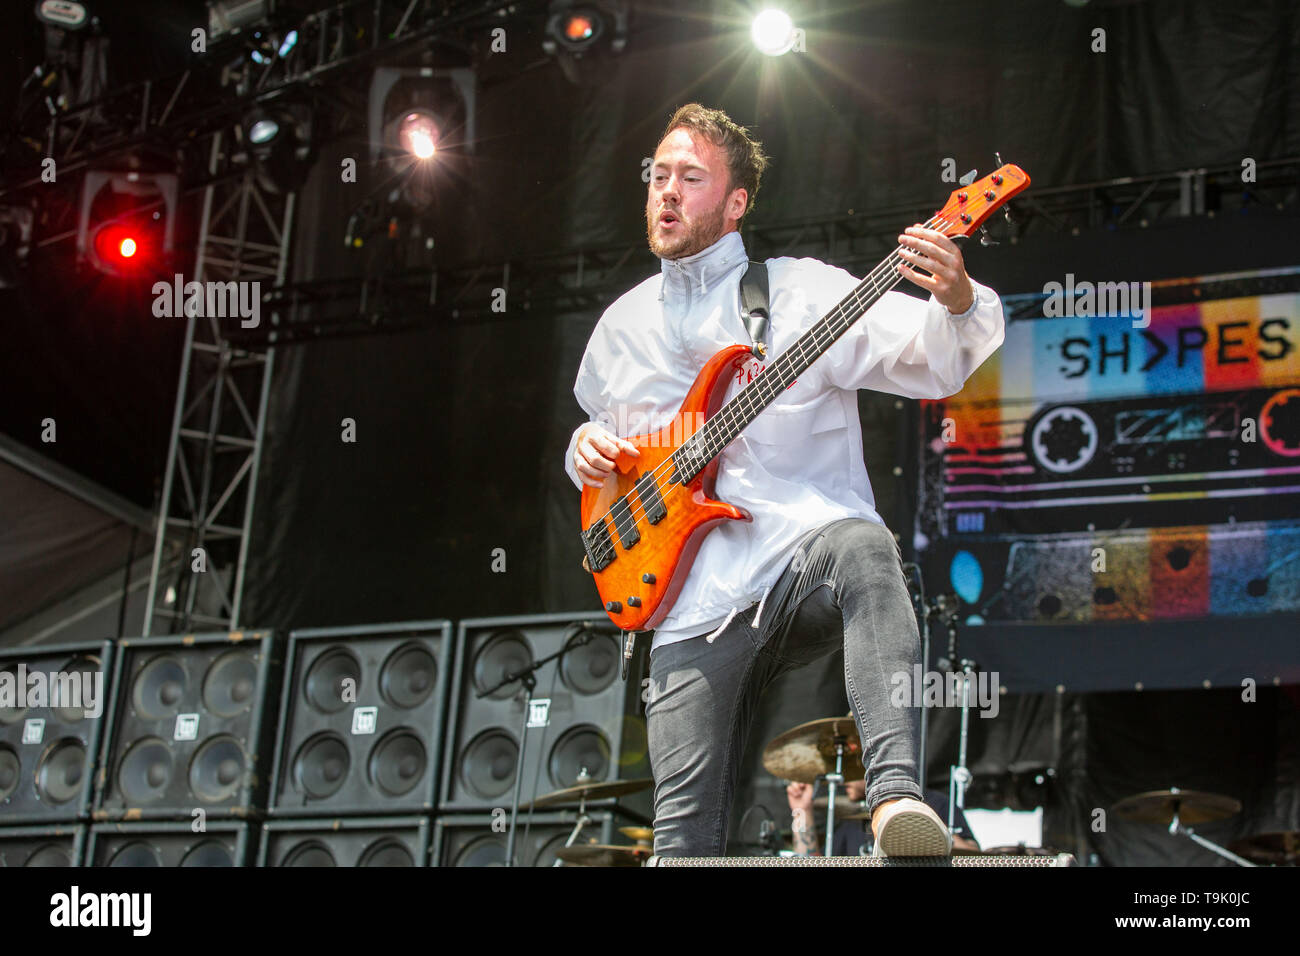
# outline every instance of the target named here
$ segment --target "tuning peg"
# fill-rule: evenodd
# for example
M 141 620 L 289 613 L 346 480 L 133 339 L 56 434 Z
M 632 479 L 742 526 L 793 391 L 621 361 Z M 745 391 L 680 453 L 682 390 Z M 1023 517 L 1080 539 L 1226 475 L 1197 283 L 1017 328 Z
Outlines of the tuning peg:
M 976 169 L 972 169 L 959 179 L 959 184 L 963 186 L 969 186 L 976 180 L 978 173 Z
M 989 246 L 998 245 L 999 243 L 990 237 L 985 226 L 981 224 L 979 228 L 981 235 L 980 242 L 982 246 Z
M 997 164 L 999 168 L 1004 165 L 1000 155 L 1000 151 L 995 151 L 995 159 Z

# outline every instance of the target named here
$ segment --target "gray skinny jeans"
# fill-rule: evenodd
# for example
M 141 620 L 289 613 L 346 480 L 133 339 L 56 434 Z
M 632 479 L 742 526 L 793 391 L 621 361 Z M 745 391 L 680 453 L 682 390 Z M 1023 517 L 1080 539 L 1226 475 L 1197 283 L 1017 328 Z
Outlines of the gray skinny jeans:
M 732 801 L 750 725 L 763 690 L 779 675 L 844 648 L 846 690 L 863 745 L 868 810 L 893 797 L 922 797 L 918 782 L 919 708 L 891 705 L 892 675 L 904 673 L 909 681 L 920 656 L 920 639 L 896 541 L 885 526 L 865 518 L 846 518 L 826 525 L 802 537 L 764 604 L 758 628 L 752 626 L 757 604 L 734 617 L 711 645 L 701 636 L 657 648 L 650 658 L 650 695 L 646 707 L 649 753 L 655 784 L 654 852 L 663 856 L 716 856 L 724 854 Z

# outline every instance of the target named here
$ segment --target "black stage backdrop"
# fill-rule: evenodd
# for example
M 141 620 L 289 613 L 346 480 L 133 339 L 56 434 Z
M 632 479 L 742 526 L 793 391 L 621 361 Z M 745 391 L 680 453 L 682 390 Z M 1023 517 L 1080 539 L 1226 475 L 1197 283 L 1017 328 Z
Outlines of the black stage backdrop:
M 691 20 L 660 20 L 621 56 L 583 64 L 584 84 L 570 86 L 552 65 L 517 73 L 537 58 L 534 36 L 484 66 L 474 175 L 445 204 L 437 231 L 440 263 L 495 262 L 532 253 L 630 242 L 643 234 L 641 167 L 673 107 L 694 99 L 721 107 L 763 139 L 774 160 L 754 218 L 771 222 L 914 201 L 937 206 L 949 189 L 937 175 L 943 158 L 988 172 L 994 150 L 1029 170 L 1037 187 L 1300 153 L 1295 104 L 1300 97 L 1300 23 L 1291 4 L 1152 3 L 1081 10 L 1025 0 L 1001 3 L 888 4 L 823 19 L 808 31 L 809 54 L 765 65 L 762 90 L 745 60 L 743 36 L 710 37 Z M 248 619 L 261 626 L 288 627 L 591 609 L 596 592 L 579 565 L 577 494 L 562 470 L 562 453 L 581 414 L 569 390 L 597 313 L 540 316 L 507 311 L 498 323 L 321 342 L 279 350 L 248 584 Z M 1239 781 L 1256 788 L 1241 831 L 1300 826 L 1295 799 L 1264 795 L 1295 784 L 1295 701 L 1278 694 L 1253 706 L 1251 724 L 1224 710 L 1233 732 L 1206 732 L 1208 693 L 1010 697 L 997 720 L 978 721 L 971 759 L 983 777 L 1057 766 L 1054 829 L 1079 839 L 1079 815 L 1102 799 L 1171 784 L 1235 793 Z M 1005 293 L 1036 290 L 1066 273 L 1153 279 L 1300 263 L 1295 216 L 1245 215 L 1156 224 L 1146 230 L 1043 236 L 967 253 L 971 274 Z M 839 658 L 827 658 L 774 686 L 755 724 L 732 820 L 736 837 L 746 809 L 760 805 L 787 826 L 783 793 L 757 767 L 762 743 L 797 722 L 845 711 Z M 305 277 L 357 274 L 375 259 L 345 252 L 340 241 L 354 197 L 338 186 L 338 159 L 362 150 L 360 138 L 322 155 L 301 195 L 296 274 Z M 864 447 L 882 513 L 896 531 L 908 527 L 906 485 L 891 474 L 895 462 L 915 459 L 898 445 L 906 425 L 892 397 L 863 394 Z M 955 757 L 954 713 L 936 712 L 930 766 L 935 777 Z M 1160 739 L 1139 736 L 1153 727 L 1143 709 L 1176 698 L 1190 703 L 1166 711 Z M 1158 835 L 1142 844 L 1146 863 L 1180 858 Z M 1108 862 L 1135 860 L 1096 835 L 1090 845 Z M 1258 773 L 1243 775 L 1243 738 L 1259 749 Z M 1108 53 L 1089 53 L 1090 32 L 1106 28 Z M 356 442 L 340 440 L 345 417 L 356 421 Z M 1271 742 L 1264 729 L 1271 714 L 1285 718 Z M 1194 753 L 1199 774 L 1174 780 Z M 494 549 L 504 549 L 505 572 L 493 572 Z M 658 270 L 646 251 L 643 275 Z M 1150 756 L 1169 752 L 1165 769 Z

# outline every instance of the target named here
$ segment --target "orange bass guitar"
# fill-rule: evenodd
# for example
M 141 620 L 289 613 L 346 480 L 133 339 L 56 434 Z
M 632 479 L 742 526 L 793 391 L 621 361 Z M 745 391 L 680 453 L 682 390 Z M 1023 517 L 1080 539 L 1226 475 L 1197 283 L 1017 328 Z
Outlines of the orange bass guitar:
M 752 520 L 746 510 L 713 498 L 719 454 L 774 400 L 842 336 L 882 296 L 902 279 L 895 266 L 902 261 L 896 249 L 832 310 L 809 329 L 724 406 L 720 408 L 732 371 L 742 366 L 752 354 L 750 346 L 738 344 L 722 349 L 701 369 L 671 425 L 654 434 L 626 438 L 641 451 L 639 457 L 621 454 L 603 488 L 583 487 L 581 501 L 582 540 L 586 555 L 582 565 L 593 574 L 605 610 L 615 625 L 631 634 L 655 628 L 670 611 L 705 534 L 724 520 Z M 954 191 L 943 208 L 925 226 L 951 237 L 970 236 L 1000 206 L 1029 185 L 1029 177 L 1018 166 L 1007 164 L 983 179 Z

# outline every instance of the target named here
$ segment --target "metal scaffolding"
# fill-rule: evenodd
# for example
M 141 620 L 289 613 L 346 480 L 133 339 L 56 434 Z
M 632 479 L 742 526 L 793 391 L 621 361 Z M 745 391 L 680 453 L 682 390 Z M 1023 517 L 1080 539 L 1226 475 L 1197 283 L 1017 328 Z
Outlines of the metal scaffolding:
M 190 308 L 186 297 L 187 326 L 167 463 L 162 491 L 143 633 L 174 633 L 202 627 L 223 630 L 238 629 L 275 349 L 273 330 L 258 346 L 237 346 L 229 340 L 231 325 L 240 326 L 241 317 L 210 308 Z M 194 279 L 206 286 L 212 282 L 258 283 L 242 295 L 260 294 L 262 284 L 284 285 L 289 264 L 296 194 L 274 195 L 260 188 L 252 171 L 233 181 L 216 178 L 225 163 L 225 134 L 214 135 L 209 169 L 215 180 L 205 189 Z M 174 579 L 166 582 L 162 565 L 164 535 L 168 530 L 183 537 L 184 545 Z M 275 326 L 276 314 L 260 320 Z M 155 617 L 168 621 L 164 628 L 155 623 Z
M 369 335 L 437 326 L 520 320 L 545 320 L 557 314 L 600 310 L 659 266 L 641 238 L 624 244 L 556 252 L 492 262 L 473 262 L 453 268 L 396 270 L 369 277 L 321 277 L 289 283 L 272 293 L 272 300 L 285 319 L 273 329 L 281 344 L 338 336 Z M 996 216 L 990 229 L 1002 240 L 1014 245 L 1042 235 L 1080 234 L 1089 230 L 1140 230 L 1158 221 L 1294 208 L 1300 201 L 1300 156 L 1259 163 L 1257 181 L 1243 182 L 1240 167 L 1234 164 L 1057 187 L 1033 187 L 1012 201 L 1012 223 Z M 813 256 L 860 275 L 894 249 L 900 225 L 929 218 L 934 206 L 906 204 L 781 222 L 747 224 L 742 235 L 750 257 Z M 233 331 L 239 342 L 252 345 L 265 338 L 268 328 Z M 492 311 L 494 289 L 504 288 L 512 305 L 509 314 Z

